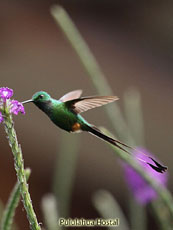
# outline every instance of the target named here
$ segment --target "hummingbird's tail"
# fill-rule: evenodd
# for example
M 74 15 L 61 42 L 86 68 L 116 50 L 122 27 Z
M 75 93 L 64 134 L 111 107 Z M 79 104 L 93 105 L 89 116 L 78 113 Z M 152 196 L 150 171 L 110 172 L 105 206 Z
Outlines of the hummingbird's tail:
M 123 147 L 125 147 L 130 149 L 134 151 L 135 149 L 123 143 L 118 140 L 116 140 L 102 133 L 97 127 L 93 126 L 87 126 L 87 131 L 103 140 L 108 142 L 108 143 L 112 144 L 118 148 L 131 155 L 134 155 Z M 155 165 L 152 164 L 148 162 L 147 161 L 137 157 L 137 159 L 147 164 L 153 169 L 158 172 L 161 173 L 165 172 L 167 169 L 167 167 L 165 166 L 163 166 L 151 157 L 142 152 L 139 153 L 143 153 L 141 154 L 145 155 L 155 163 Z

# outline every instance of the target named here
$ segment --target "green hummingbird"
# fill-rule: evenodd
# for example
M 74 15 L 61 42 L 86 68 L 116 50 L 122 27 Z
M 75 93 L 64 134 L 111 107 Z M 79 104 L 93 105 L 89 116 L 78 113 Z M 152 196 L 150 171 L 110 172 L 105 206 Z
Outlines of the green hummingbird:
M 23 104 L 27 103 L 32 102 L 49 117 L 54 124 L 64 130 L 68 132 L 75 132 L 86 131 L 113 145 L 127 153 L 132 154 L 132 153 L 125 149 L 125 147 L 133 150 L 135 149 L 125 144 L 106 135 L 100 130 L 95 126 L 87 122 L 80 114 L 90 109 L 104 105 L 112 102 L 118 100 L 118 96 L 97 96 L 81 97 L 82 90 L 76 90 L 66 94 L 58 100 L 51 97 L 47 92 L 41 91 L 35 93 L 32 97 L 32 99 L 22 102 Z M 156 164 L 154 165 L 142 159 L 138 158 L 141 161 L 146 163 L 156 171 L 162 173 L 166 171 L 167 167 L 163 166 L 155 160 L 149 156 L 148 157 Z

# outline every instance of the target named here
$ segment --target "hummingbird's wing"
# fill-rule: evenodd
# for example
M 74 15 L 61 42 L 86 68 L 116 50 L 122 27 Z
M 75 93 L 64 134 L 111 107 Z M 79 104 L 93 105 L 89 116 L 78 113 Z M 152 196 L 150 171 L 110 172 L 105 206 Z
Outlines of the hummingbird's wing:
M 72 91 L 66 94 L 59 99 L 61 102 L 64 102 L 72 100 L 79 98 L 80 98 L 81 94 L 82 94 L 82 90 L 76 90 Z
M 119 98 L 115 96 L 94 96 L 90 97 L 86 97 L 80 98 L 74 100 L 68 101 L 66 103 L 68 107 L 72 109 L 75 113 L 81 113 L 93 108 L 102 106 L 103 105 L 107 104 L 114 101 L 118 100 Z

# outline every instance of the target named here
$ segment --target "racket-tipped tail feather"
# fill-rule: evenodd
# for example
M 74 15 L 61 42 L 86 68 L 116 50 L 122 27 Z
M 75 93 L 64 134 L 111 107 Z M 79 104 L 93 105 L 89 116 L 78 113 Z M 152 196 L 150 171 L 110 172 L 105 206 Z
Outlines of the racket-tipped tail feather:
M 122 147 L 123 146 L 130 149 L 134 151 L 134 150 L 139 151 L 123 143 L 118 140 L 116 140 L 102 133 L 97 127 L 93 126 L 87 126 L 87 130 L 84 131 L 87 131 L 101 139 L 111 144 L 112 144 L 123 151 L 131 155 L 133 155 L 133 153 L 129 152 L 129 151 Z M 151 163 L 138 157 L 136 157 L 136 159 L 147 164 L 154 170 L 160 173 L 162 173 L 166 172 L 167 168 L 167 167 L 162 165 L 155 160 L 151 157 L 140 151 L 143 155 L 145 155 L 155 163 L 153 164 Z

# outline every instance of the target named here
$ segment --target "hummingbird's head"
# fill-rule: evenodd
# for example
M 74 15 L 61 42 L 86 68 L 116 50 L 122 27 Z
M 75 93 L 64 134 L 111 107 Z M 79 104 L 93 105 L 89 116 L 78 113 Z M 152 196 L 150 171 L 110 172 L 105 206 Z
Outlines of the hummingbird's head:
M 40 91 L 36 93 L 32 96 L 32 99 L 31 99 L 33 103 L 37 105 L 40 104 L 48 104 L 46 103 L 50 102 L 51 97 L 48 93 L 43 91 Z
M 47 113 L 50 111 L 52 103 L 51 102 L 51 97 L 47 92 L 41 91 L 36 93 L 32 96 L 32 97 L 31 101 L 39 108 L 43 111 Z
M 36 93 L 32 96 L 32 99 L 22 102 L 22 104 L 26 104 L 27 103 L 32 102 L 38 107 L 42 110 L 46 112 L 51 106 L 51 97 L 48 93 L 43 91 L 40 91 Z

